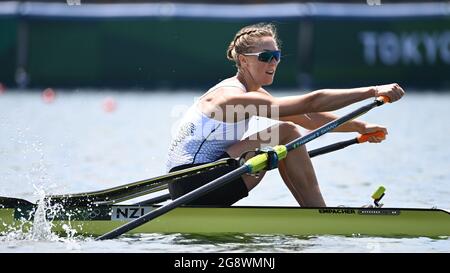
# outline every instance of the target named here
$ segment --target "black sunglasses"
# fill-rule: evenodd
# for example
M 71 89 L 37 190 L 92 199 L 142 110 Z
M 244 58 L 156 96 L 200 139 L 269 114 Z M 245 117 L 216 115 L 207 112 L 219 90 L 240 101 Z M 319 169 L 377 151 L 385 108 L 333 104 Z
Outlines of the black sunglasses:
M 253 53 L 243 53 L 243 55 L 248 56 L 258 56 L 258 59 L 259 61 L 269 63 L 274 59 L 277 61 L 275 62 L 279 62 L 281 57 L 281 51 L 279 50 L 275 50 L 277 51 L 268 51 Z

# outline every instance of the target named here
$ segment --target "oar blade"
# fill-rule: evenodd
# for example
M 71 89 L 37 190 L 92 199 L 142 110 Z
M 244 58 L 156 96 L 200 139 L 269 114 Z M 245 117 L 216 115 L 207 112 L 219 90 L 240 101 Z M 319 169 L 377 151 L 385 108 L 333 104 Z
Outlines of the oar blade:
M 33 206 L 34 204 L 26 200 L 17 198 L 5 197 L 0 197 L 0 208 L 13 208 L 25 206 Z

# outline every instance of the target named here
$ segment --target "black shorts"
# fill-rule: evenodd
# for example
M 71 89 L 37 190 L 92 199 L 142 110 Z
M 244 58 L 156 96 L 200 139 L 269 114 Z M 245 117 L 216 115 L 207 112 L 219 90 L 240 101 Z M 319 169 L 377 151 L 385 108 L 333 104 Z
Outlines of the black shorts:
M 248 190 L 242 178 L 240 176 L 238 179 L 231 181 L 217 189 L 216 189 L 205 194 L 193 201 L 185 205 L 206 206 L 218 206 L 222 207 L 230 206 L 241 199 L 248 196 Z M 222 176 L 237 168 L 237 166 L 229 166 L 225 165 L 214 169 L 208 172 L 197 174 L 169 183 L 168 187 L 171 197 L 173 200 Z M 199 164 L 189 164 L 181 165 L 173 168 L 168 172 L 172 172 L 204 164 L 203 162 Z M 226 152 L 218 159 L 225 158 L 231 157 Z

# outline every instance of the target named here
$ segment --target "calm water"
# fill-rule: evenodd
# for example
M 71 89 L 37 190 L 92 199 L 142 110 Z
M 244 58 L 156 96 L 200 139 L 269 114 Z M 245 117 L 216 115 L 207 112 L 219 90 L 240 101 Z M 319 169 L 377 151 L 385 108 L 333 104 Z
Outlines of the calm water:
M 117 92 L 57 92 L 54 102 L 47 103 L 42 100 L 40 92 L 21 92 L 10 90 L 0 96 L 0 196 L 18 197 L 34 201 L 44 194 L 78 192 L 97 190 L 147 178 L 164 173 L 165 154 L 173 125 L 183 112 L 200 93 L 184 92 L 121 93 Z M 450 134 L 450 93 L 410 93 L 399 102 L 372 110 L 360 119 L 387 126 L 389 130 L 388 140 L 380 144 L 355 145 L 344 150 L 312 159 L 328 206 L 359 206 L 369 203 L 371 193 L 381 184 L 388 189 L 383 203 L 388 207 L 412 207 L 427 208 L 436 207 L 450 210 L 450 147 L 448 143 Z M 45 232 L 39 236 L 27 234 L 10 234 L 0 238 L 0 252 L 365 252 L 450 252 L 450 239 L 410 238 L 406 239 L 369 237 L 353 238 L 334 236 L 309 237 L 237 235 L 224 238 L 197 237 L 178 234 L 168 235 L 155 234 L 121 238 L 102 242 L 77 238 L 64 239 Z M 251 192 L 249 197 L 238 202 L 237 205 L 296 206 L 296 202 L 275 172 L 270 172 L 259 186 Z M 355 134 L 328 134 L 306 146 L 310 149 L 336 141 L 351 138 Z M 252 130 L 266 126 L 267 122 L 252 120 Z M 116 110 L 107 112 L 105 108 L 112 99 L 116 104 Z M 343 115 L 362 104 L 357 104 L 337 112 Z M 291 95 L 296 93 L 285 92 L 280 94 Z

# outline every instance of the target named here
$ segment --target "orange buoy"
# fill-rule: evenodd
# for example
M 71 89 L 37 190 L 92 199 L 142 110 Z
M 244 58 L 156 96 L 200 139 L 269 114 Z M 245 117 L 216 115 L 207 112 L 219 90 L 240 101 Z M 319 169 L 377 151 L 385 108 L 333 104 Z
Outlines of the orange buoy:
M 106 97 L 108 98 L 105 98 L 102 104 L 102 107 L 105 112 L 114 112 L 116 110 L 117 106 L 117 104 L 114 98 L 110 97 Z
M 51 88 L 46 88 L 42 93 L 42 98 L 45 103 L 51 103 L 55 100 L 56 96 L 56 95 L 55 91 Z
M 0 95 L 5 93 L 6 89 L 6 86 L 4 84 L 0 82 Z

